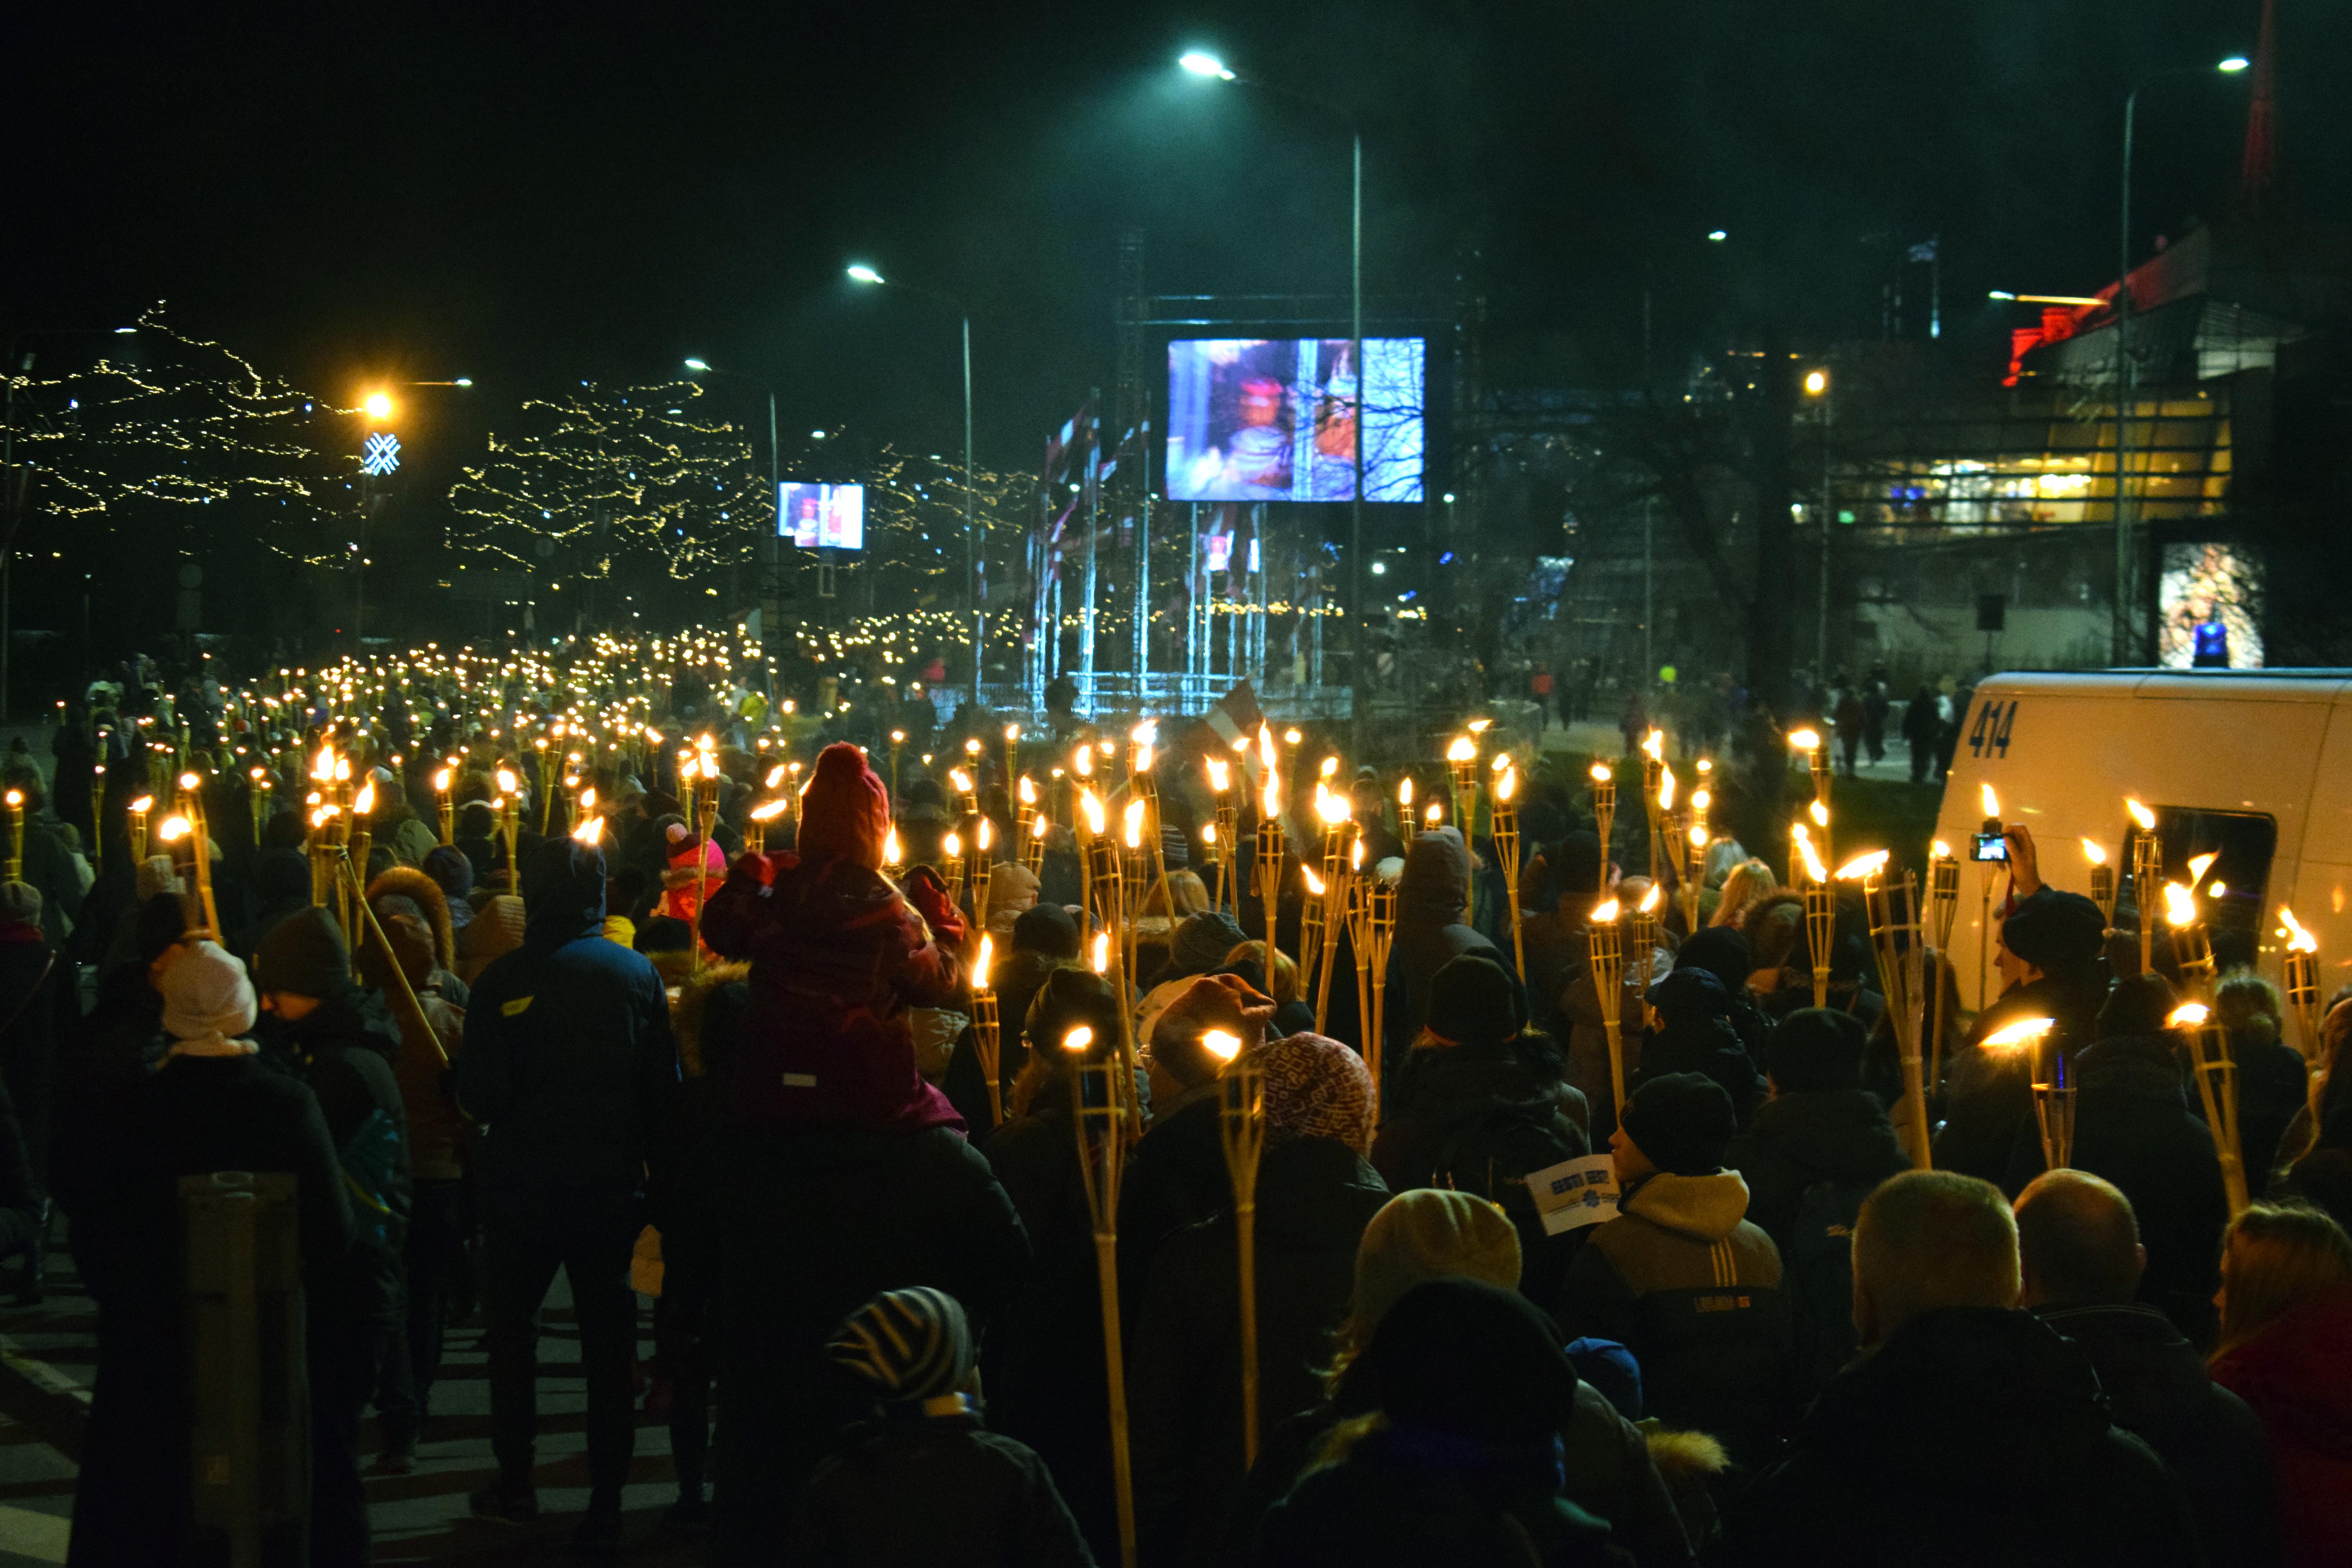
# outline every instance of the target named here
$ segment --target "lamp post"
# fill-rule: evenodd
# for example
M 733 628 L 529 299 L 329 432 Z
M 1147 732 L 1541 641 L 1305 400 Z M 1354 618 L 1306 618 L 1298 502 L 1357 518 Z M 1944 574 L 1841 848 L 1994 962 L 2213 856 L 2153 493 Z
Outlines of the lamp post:
M 776 525 L 781 538 L 783 524 L 781 490 L 782 484 L 778 435 L 777 395 L 773 387 L 759 378 L 719 367 L 700 357 L 688 357 L 684 362 L 685 368 L 693 373 L 727 376 L 744 381 L 762 390 L 766 394 L 771 461 L 770 497 L 776 509 Z
M 1184 70 L 1199 77 L 1255 88 L 1305 104 L 1338 119 L 1348 127 L 1351 143 L 1350 284 L 1350 359 L 1354 375 L 1353 479 L 1350 516 L 1349 645 L 1350 671 L 1350 752 L 1360 759 L 1365 755 L 1363 727 L 1367 686 L 1362 645 L 1364 614 L 1363 532 L 1366 365 L 1364 362 L 1362 276 L 1363 155 L 1361 127 L 1352 113 L 1327 101 L 1235 72 L 1213 54 L 1194 49 L 1181 56 L 1178 63 Z
M 2134 572 L 2133 520 L 2127 505 L 2126 478 L 2129 466 L 2129 415 L 2134 398 L 2134 374 L 2128 349 L 2133 304 L 2128 280 L 2132 266 L 2131 205 L 2137 101 L 2143 89 L 2165 78 L 2203 75 L 2209 68 L 2229 76 L 2246 71 L 2250 62 L 2244 57 L 2230 56 L 2210 68 L 2177 68 L 2155 72 L 2136 81 L 2126 95 L 2123 117 L 2117 273 L 2113 306 L 2116 313 L 2116 475 L 2114 505 L 2116 584 L 2113 626 L 2113 661 L 2119 666 L 2128 664 L 2137 653 L 2130 605 Z
M 972 619 L 971 668 L 971 697 L 976 707 L 980 702 L 984 632 L 984 613 L 981 608 L 979 592 L 979 546 L 975 529 L 974 499 L 975 477 L 970 310 L 960 299 L 921 286 L 891 282 L 872 267 L 861 263 L 849 265 L 845 273 L 854 282 L 871 287 L 894 288 L 931 298 L 954 309 L 961 318 L 962 387 L 964 423 L 964 530 L 967 552 L 965 581 L 966 607 Z
M 1817 678 L 1826 682 L 1829 671 L 1827 634 L 1830 578 L 1831 526 L 1834 516 L 1832 500 L 1830 440 L 1832 408 L 1830 374 L 1824 367 L 1808 372 L 1802 383 L 1806 396 L 1819 400 L 1821 451 L 1821 520 L 1817 624 Z

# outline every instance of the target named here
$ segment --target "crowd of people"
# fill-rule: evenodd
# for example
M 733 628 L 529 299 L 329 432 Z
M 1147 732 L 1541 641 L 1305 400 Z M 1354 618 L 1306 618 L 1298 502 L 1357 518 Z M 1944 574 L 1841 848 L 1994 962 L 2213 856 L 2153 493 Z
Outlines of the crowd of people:
M 1018 776 L 975 747 L 969 791 L 834 742 L 770 816 L 782 768 L 717 713 L 715 814 L 673 755 L 609 759 L 501 832 L 497 724 L 440 730 L 406 757 L 355 746 L 374 813 L 348 916 L 314 875 L 302 811 L 237 815 L 200 889 L 189 849 L 144 858 L 115 814 L 92 881 L 28 769 L 26 879 L 0 888 L 0 1005 L 12 1114 L 0 1119 L 0 1242 L 37 1292 L 52 1200 L 99 1316 L 99 1365 L 70 1546 L 75 1563 L 193 1562 L 209 1548 L 194 1498 L 184 1184 L 226 1171 L 286 1173 L 304 1291 L 309 1500 L 270 1540 L 277 1561 L 352 1564 L 370 1556 L 362 1475 L 415 1466 L 451 1323 L 481 1322 L 497 1470 L 470 1501 L 490 1521 L 536 1521 L 540 1316 L 561 1269 L 578 1324 L 592 1497 L 570 1538 L 584 1552 L 617 1548 L 642 1401 L 667 1421 L 677 1492 L 662 1528 L 708 1534 L 713 1563 L 1553 1564 L 1839 1562 L 2313 1564 L 2352 1559 L 2352 1075 L 2334 1083 L 2352 1000 L 2333 1003 L 2316 1061 L 2282 1042 L 2277 994 L 2234 953 L 2215 994 L 2237 1050 L 2253 1203 L 2233 1215 L 2169 1014 L 2181 974 L 2168 951 L 2142 975 L 2131 913 L 2040 885 L 2030 835 L 2015 829 L 1996 1000 L 1971 1017 L 1950 1000 L 1926 1151 L 1897 1128 L 1903 1074 L 1857 910 L 1842 912 L 1820 1006 L 1801 901 L 1733 846 L 1612 996 L 1596 991 L 1587 936 L 1597 905 L 1648 893 L 1621 821 L 1607 841 L 1557 778 L 1536 793 L 1516 887 L 1484 825 L 1412 825 L 1369 768 L 1338 798 L 1397 912 L 1381 984 L 1359 993 L 1350 923 L 1328 938 L 1338 985 L 1318 986 L 1309 874 L 1321 863 L 1301 764 L 1272 908 L 1223 874 L 1198 774 L 1209 735 L 1158 752 L 1159 860 L 1111 944 L 1098 943 L 1063 774 L 1083 727 L 1032 749 L 1044 853 L 1024 858 Z M 2081 1092 L 2073 1159 L 2046 1170 L 2018 1061 L 1980 1043 L 2027 1010 L 2047 1014 Z M 1264 1146 L 1244 1219 L 1225 1148 L 1233 1061 L 1262 1072 Z M 1538 1185 L 1604 1154 L 1615 1205 L 1565 1229 Z M 74 912 L 61 922 L 35 874 L 34 840 L 53 840 Z M 454 843 L 410 807 L 450 767 Z M 1107 1135 L 1123 1146 L 1115 1205 L 1089 1202 Z M 992 1054 L 973 996 L 983 936 L 998 1026 Z M 984 902 L 970 866 L 979 817 L 997 847 Z M 1254 1379 L 1244 1383 L 1244 1275 L 1254 1304 Z M 509 742 L 551 715 L 511 712 Z

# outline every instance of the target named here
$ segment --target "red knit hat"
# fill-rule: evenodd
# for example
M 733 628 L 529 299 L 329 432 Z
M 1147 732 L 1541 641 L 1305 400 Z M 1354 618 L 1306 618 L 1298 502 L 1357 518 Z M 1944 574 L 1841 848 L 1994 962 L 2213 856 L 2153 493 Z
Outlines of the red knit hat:
M 803 792 L 796 847 L 801 858 L 839 857 L 871 868 L 880 868 L 890 818 L 888 796 L 883 782 L 868 768 L 864 752 L 852 743 L 835 742 L 820 752 L 812 780 Z

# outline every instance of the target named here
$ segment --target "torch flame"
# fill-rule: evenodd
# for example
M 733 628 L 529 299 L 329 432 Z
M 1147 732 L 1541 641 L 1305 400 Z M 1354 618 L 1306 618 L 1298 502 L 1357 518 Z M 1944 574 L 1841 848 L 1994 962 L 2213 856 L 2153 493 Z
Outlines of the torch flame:
M 1213 820 L 1202 825 L 1201 832 L 1204 845 L 1213 847 L 1216 842 L 1216 829 Z
M 1279 817 L 1282 808 L 1282 797 L 1278 775 L 1269 765 L 1265 770 L 1261 796 L 1262 814 L 1268 819 Z
M 2190 889 L 2178 882 L 2167 882 L 2164 887 L 2167 922 L 2177 928 L 2185 927 L 2195 923 L 2197 917 L 2196 902 Z
M 1508 804 L 1515 796 L 1517 776 L 1515 769 L 1505 769 L 1495 787 L 1495 798 L 1498 803 Z
M 1325 885 L 1311 867 L 1302 864 L 1301 870 L 1308 889 L 1312 893 L 1319 897 L 1325 892 Z
M 1319 766 L 1318 778 L 1327 782 L 1335 775 L 1339 765 L 1339 758 L 1335 755 L 1329 755 L 1323 759 Z
M 331 746 L 322 746 L 314 763 L 310 776 L 322 782 L 332 779 L 335 759 Z
M 960 836 L 951 831 L 945 835 L 942 843 L 943 853 L 950 858 L 961 858 L 962 852 L 962 845 Z
M 1205 760 L 1205 769 L 1212 791 L 1219 795 L 1226 793 L 1230 786 L 1230 767 L 1223 759 L 1211 757 Z
M 1939 838 L 1931 842 L 1931 858 L 1936 859 L 1948 860 L 1953 858 L 1948 846 Z
M 1257 737 L 1261 765 L 1270 771 L 1276 766 L 1276 757 L 1275 742 L 1269 726 L 1262 722 Z
M 2210 852 L 2189 858 L 2188 867 L 2189 874 L 2189 886 L 2193 889 L 2218 858 L 2218 852 Z
M 1636 912 L 1645 915 L 1653 913 L 1658 908 L 1663 897 L 1662 888 L 1654 882 L 1645 892 L 1636 907 Z
M 193 792 L 200 788 L 201 781 L 198 775 L 193 772 L 187 772 L 179 775 L 178 785 L 182 790 Z
M 1033 781 L 1027 774 L 1024 774 L 1018 779 L 1016 788 L 1018 799 L 1022 804 L 1034 805 L 1036 799 L 1036 791 Z
M 1360 871 L 1364 857 L 1364 845 L 1362 837 L 1359 837 L 1351 842 L 1349 862 L 1351 871 Z
M 1129 802 L 1125 809 L 1124 817 L 1125 842 L 1129 848 L 1140 847 L 1148 804 L 1139 798 Z
M 1398 796 L 1401 807 L 1409 813 L 1412 803 L 1414 791 L 1413 780 L 1410 774 L 1400 777 L 1398 791 Z
M 2278 910 L 2282 923 L 2278 934 L 2286 942 L 2288 951 L 2299 952 L 2316 952 L 2317 945 L 2315 936 L 2301 924 L 2288 907 L 2282 905 Z
M 1065 1033 L 1062 1044 L 1065 1050 L 1073 1054 L 1083 1053 L 1093 1044 L 1094 1032 L 1090 1026 L 1079 1024 Z
M 1446 755 L 1449 762 L 1463 763 L 1474 761 L 1476 753 L 1475 744 L 1467 735 L 1457 737 L 1449 746 Z
M 977 847 L 983 854 L 991 849 L 992 837 L 992 824 L 991 819 L 983 816 L 979 820 L 977 830 Z
M 1691 805 L 1694 810 L 1700 813 L 1707 812 L 1711 805 L 1711 792 L 1703 787 L 1694 790 L 1691 798 Z
M 374 802 L 374 788 L 372 781 L 362 787 L 353 803 L 354 816 L 367 816 L 372 814 Z
M 1654 727 L 1647 732 L 1642 744 L 1642 751 L 1653 760 L 1663 762 L 1664 735 L 1662 730 Z
M 1811 842 L 1811 837 L 1801 823 L 1791 825 L 1791 838 L 1801 853 L 1806 871 L 1811 880 L 1817 883 L 1829 881 L 1829 875 Z
M 2126 797 L 2126 804 L 2128 813 L 2142 833 L 2153 833 L 2157 825 L 2153 812 L 2137 799 Z
M 764 787 L 772 790 L 779 786 L 786 775 L 787 770 L 786 765 L 780 762 L 765 775 Z
M 1201 1039 L 1201 1046 L 1222 1063 L 1230 1064 L 1237 1058 L 1242 1046 L 1240 1037 L 1227 1031 L 1217 1029 L 1203 1031 Z
M 1034 837 L 1042 839 L 1045 837 L 1051 826 L 1051 819 L 1042 812 L 1033 816 L 1031 831 Z
M 1089 835 L 1099 836 L 1106 830 L 1106 816 L 1103 805 L 1091 789 L 1083 789 L 1080 793 L 1080 805 Z
M 1111 939 L 1108 931 L 1104 931 L 1096 936 L 1093 942 L 1090 967 L 1098 975 L 1106 975 L 1109 967 L 1111 952 Z
M 449 790 L 452 780 L 452 771 L 446 767 L 436 773 L 433 779 L 433 784 L 436 793 L 446 794 Z
M 510 795 L 518 793 L 519 786 L 516 774 L 509 769 L 502 768 L 498 770 L 496 777 L 499 788 L 502 795 Z
M 174 816 L 163 823 L 158 830 L 157 837 L 166 843 L 173 843 L 191 834 L 193 829 L 187 819 L 182 816 Z
M 971 775 L 960 767 L 954 767 L 950 769 L 949 777 L 951 787 L 959 794 L 972 794 L 973 787 Z
M 1601 903 L 1594 908 L 1590 918 L 1590 923 L 1603 925 L 1612 924 L 1618 919 L 1620 909 L 1618 900 L 1612 899 Z
M 1072 770 L 1077 777 L 1083 780 L 1090 780 L 1093 775 L 1093 763 L 1091 750 L 1082 744 L 1074 752 L 1072 759 Z
M 1808 813 L 1815 825 L 1826 829 L 1829 824 L 1830 815 L 1828 807 L 1817 799 L 1810 804 Z
M 2054 1026 L 2054 1018 L 2042 1016 L 2023 1019 L 1991 1034 L 1983 1040 L 1982 1045 L 1989 1048 L 2001 1049 L 2016 1047 L 2029 1047 L 2036 1043 Z
M 787 802 L 781 798 L 770 801 L 753 809 L 749 813 L 751 819 L 763 823 L 772 821 L 784 810 Z
M 1676 780 L 1671 766 L 1662 765 L 1662 770 L 1659 798 L 1661 811 L 1672 810 L 1676 790 Z
M 1810 752 L 1818 749 L 1822 742 L 1818 731 L 1809 727 L 1788 732 L 1787 741 L 1791 749 L 1801 752 Z
M 2106 854 L 2103 847 L 2094 840 L 2086 837 L 2079 840 L 2086 861 L 2094 866 L 2103 866 L 2106 864 Z
M 1890 858 L 1890 851 L 1880 850 L 1856 857 L 1839 868 L 1835 873 L 1835 880 L 1864 880 L 1875 879 L 1884 869 Z
M 596 844 L 601 837 L 603 826 L 602 816 L 587 816 L 572 830 L 571 838 L 584 844 Z
M 2166 1017 L 2166 1026 L 2169 1028 L 2193 1028 L 2202 1026 L 2210 1016 L 2210 1008 L 2202 1004 L 2191 1002 L 2180 1005 Z
M 1327 827 L 1336 826 L 1348 821 L 1350 815 L 1350 805 L 1346 798 L 1339 795 L 1323 791 L 1318 783 L 1318 816 Z
M 1424 814 L 1424 823 L 1427 829 L 1433 830 L 1442 825 L 1442 806 L 1438 801 L 1433 800 L 1427 804 Z
M 128 810 L 133 813 L 146 813 L 152 808 L 152 796 L 143 795 L 129 803 Z
M 1610 783 L 1612 778 L 1612 772 L 1605 763 L 1595 762 L 1589 770 L 1589 775 L 1594 783 Z
M 898 866 L 903 860 L 903 852 L 899 838 L 894 826 L 886 831 L 883 851 L 883 859 L 886 866 Z
M 984 992 L 989 989 L 990 974 L 992 960 L 992 940 L 991 936 L 982 934 L 972 968 L 971 983 L 974 992 Z
M 1003 731 L 1003 739 L 1009 742 L 1017 742 L 1022 736 L 1022 727 L 1017 723 L 1007 723 Z

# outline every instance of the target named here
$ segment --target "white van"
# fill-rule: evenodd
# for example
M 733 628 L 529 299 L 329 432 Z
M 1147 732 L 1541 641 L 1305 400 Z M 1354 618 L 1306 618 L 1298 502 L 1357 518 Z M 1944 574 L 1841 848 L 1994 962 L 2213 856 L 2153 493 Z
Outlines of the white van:
M 1962 1006 L 1976 1007 L 1982 939 L 1984 867 L 1968 863 L 1984 817 L 1979 786 L 1991 785 L 2004 820 L 2031 827 L 2045 884 L 2088 894 L 2091 878 L 2081 839 L 2094 839 L 2127 879 L 2128 795 L 2155 811 L 2167 879 L 2182 879 L 2190 855 L 2219 852 L 2207 879 L 2226 890 L 2203 901 L 2210 928 L 2257 938 L 2262 973 L 2280 981 L 2279 906 L 2285 903 L 2318 938 L 2322 1001 L 2352 975 L 2352 669 L 2006 673 L 1984 680 L 1963 723 L 1937 820 L 1937 836 L 1964 864 L 1952 957 Z

